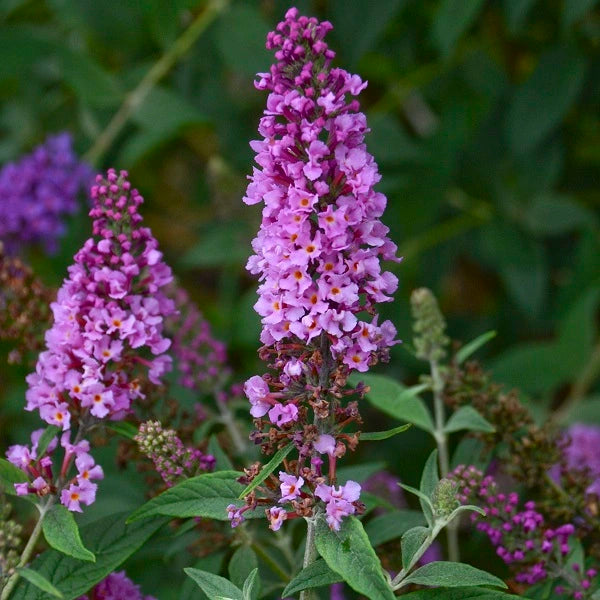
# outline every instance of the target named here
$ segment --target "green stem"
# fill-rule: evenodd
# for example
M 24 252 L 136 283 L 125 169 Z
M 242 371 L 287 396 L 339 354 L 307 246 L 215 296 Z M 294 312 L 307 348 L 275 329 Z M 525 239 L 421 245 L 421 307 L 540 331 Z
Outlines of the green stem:
M 180 58 L 187 53 L 200 36 L 228 4 L 228 0 L 211 0 L 191 24 L 176 40 L 173 44 L 149 70 L 134 90 L 127 94 L 122 104 L 111 120 L 92 146 L 83 157 L 89 163 L 96 164 L 112 144 L 133 113 L 143 102 L 152 89 L 169 71 Z
M 447 477 L 449 470 L 449 462 L 448 437 L 445 431 L 445 412 L 443 396 L 443 392 L 445 383 L 436 360 L 430 360 L 430 365 L 433 388 L 434 409 L 435 417 L 435 428 L 434 435 L 438 449 L 440 469 L 442 478 Z M 458 521 L 454 521 L 448 525 L 446 530 L 448 551 L 448 557 L 450 561 L 457 562 L 460 560 L 460 556 L 458 542 L 458 531 L 457 527 Z
M 15 572 L 8 580 L 5 585 L 0 596 L 0 600 L 7 600 L 10 596 L 20 577 L 18 569 L 26 565 L 30 559 L 36 544 L 42 531 L 43 519 L 56 500 L 56 497 L 51 496 L 44 506 L 39 507 L 39 518 L 25 547 L 21 556 Z
M 307 524 L 307 534 L 305 550 L 303 564 L 303 568 L 306 568 L 316 560 L 318 555 L 315 540 L 317 515 L 310 518 L 306 518 Z M 300 596 L 300 600 L 317 600 L 318 597 L 313 589 L 309 589 L 301 592 Z

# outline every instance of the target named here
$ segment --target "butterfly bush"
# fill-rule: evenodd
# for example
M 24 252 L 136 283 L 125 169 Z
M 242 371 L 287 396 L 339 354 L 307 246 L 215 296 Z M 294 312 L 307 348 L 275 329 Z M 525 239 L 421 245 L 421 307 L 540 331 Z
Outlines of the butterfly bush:
M 567 467 L 571 470 L 586 470 L 591 482 L 590 486 L 586 490 L 588 494 L 594 494 L 600 497 L 600 427 L 593 425 L 588 425 L 581 423 L 575 423 L 569 427 L 565 433 L 566 444 L 564 451 Z
M 41 243 L 47 252 L 56 252 L 58 239 L 65 233 L 65 217 L 76 212 L 78 207 L 77 195 L 92 181 L 92 170 L 88 165 L 79 160 L 72 148 L 72 140 L 70 134 L 62 133 L 51 137 L 17 162 L 6 164 L 0 171 L 0 240 L 4 241 L 7 252 L 14 254 L 23 247 L 35 243 Z
M 349 449 L 355 449 L 359 435 L 342 432 L 346 424 L 361 422 L 356 402 L 342 402 L 351 392 L 343 388 L 351 371 L 365 372 L 380 360 L 387 360 L 389 348 L 395 341 L 396 330 L 389 320 L 380 323 L 375 304 L 392 300 L 398 278 L 381 268 L 381 259 L 396 260 L 396 247 L 387 236 L 388 228 L 380 221 L 387 199 L 373 188 L 380 178 L 374 158 L 365 150 L 364 137 L 369 130 L 364 116 L 355 97 L 368 85 L 357 76 L 330 65 L 335 55 L 324 40 L 332 24 L 301 16 L 292 8 L 275 30 L 267 35 L 267 48 L 275 52 L 276 62 L 267 73 L 260 73 L 256 88 L 268 91 L 267 107 L 258 127 L 262 140 L 251 142 L 259 168 L 255 168 L 243 202 L 250 205 L 264 202 L 261 227 L 252 245 L 255 254 L 248 260 L 247 269 L 261 280 L 255 309 L 262 318 L 260 358 L 269 361 L 274 373 L 250 378 L 244 388 L 258 429 L 250 436 L 267 454 L 291 441 L 298 451 L 298 460 L 283 462 L 286 468 L 268 482 L 266 499 L 250 494 L 242 510 L 231 506 L 228 512 L 234 526 L 242 521 L 244 511 L 258 504 L 275 504 L 266 509 L 271 528 L 276 531 L 286 519 L 312 515 L 317 504 L 324 508 L 328 524 L 338 530 L 344 517 L 360 510 L 360 485 L 352 480 L 336 486 L 336 461 Z M 258 470 L 247 469 L 243 481 L 250 482 Z
M 61 502 L 71 510 L 81 512 L 81 503 L 92 504 L 97 490 L 93 480 L 103 478 L 102 469 L 94 463 L 85 433 L 101 420 L 121 420 L 128 414 L 135 399 L 144 397 L 142 382 L 148 379 L 154 384 L 160 384 L 161 376 L 171 367 L 171 359 L 166 353 L 171 341 L 163 335 L 163 320 L 174 312 L 174 303 L 162 291 L 172 280 L 170 268 L 164 263 L 156 240 L 148 228 L 143 227 L 139 207 L 143 200 L 140 194 L 129 185 L 126 172 L 116 173 L 112 168 L 104 179 L 99 175 L 90 193 L 95 204 L 89 213 L 93 223 L 93 235 L 75 256 L 75 262 L 51 306 L 55 321 L 45 335 L 46 349 L 39 356 L 35 371 L 27 377 L 26 410 L 37 410 L 44 421 L 63 430 L 59 440 L 65 454 L 57 475 L 53 467 L 51 455 L 59 443 L 57 436 L 40 452 L 38 446 L 43 429 L 32 433 L 31 447 L 16 445 L 9 448 L 7 458 L 29 476 L 29 481 L 14 485 L 18 494 L 59 494 Z M 69 480 L 67 473 L 74 462 L 78 474 Z M 76 423 L 76 434 L 70 434 Z
M 125 571 L 115 572 L 110 574 L 93 588 L 90 593 L 79 597 L 77 600 L 157 600 L 152 596 L 143 594 L 139 585 L 134 584 L 127 576 Z

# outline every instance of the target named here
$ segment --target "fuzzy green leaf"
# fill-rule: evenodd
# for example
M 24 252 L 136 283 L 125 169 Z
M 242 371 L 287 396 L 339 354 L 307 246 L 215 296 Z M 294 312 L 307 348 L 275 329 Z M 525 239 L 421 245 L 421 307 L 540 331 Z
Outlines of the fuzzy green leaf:
M 52 425 L 48 425 L 41 436 L 38 441 L 37 448 L 37 457 L 39 458 L 43 456 L 47 449 L 49 445 L 56 436 L 61 430 L 58 426 Z
M 495 430 L 494 426 L 481 415 L 477 410 L 470 406 L 462 406 L 450 418 L 443 429 L 447 433 L 455 432 L 461 430 L 465 430 L 477 432 L 493 433 Z
M 426 564 L 415 571 L 406 578 L 403 583 L 411 583 L 420 585 L 431 586 L 457 587 L 486 585 L 503 588 L 507 588 L 507 585 L 499 578 L 486 572 L 467 564 L 447 561 L 439 561 Z
M 421 590 L 402 596 L 403 600 L 528 600 L 523 596 L 518 596 L 495 590 L 467 587 L 444 589 L 442 588 L 428 589 Z
M 27 475 L 20 469 L 5 459 L 0 458 L 0 488 L 7 494 L 12 495 L 16 495 L 16 492 L 14 488 L 14 483 L 22 483 L 28 480 Z
M 282 593 L 283 598 L 289 597 L 303 590 L 313 588 L 324 586 L 343 581 L 343 577 L 329 568 L 325 560 L 319 559 L 298 573 L 286 587 Z
M 193 579 L 206 595 L 211 599 L 218 598 L 227 598 L 233 600 L 244 600 L 242 591 L 227 579 L 211 573 L 192 568 L 185 568 L 184 571 L 189 577 Z
M 79 529 L 72 513 L 64 505 L 55 505 L 50 510 L 43 520 L 43 531 L 45 538 L 49 545 L 60 552 L 80 560 L 95 562 L 96 559 L 93 553 L 86 549 L 81 540 Z
M 243 586 L 245 581 L 253 570 L 258 567 L 258 561 L 255 553 L 249 546 L 243 545 L 236 550 L 232 556 L 228 566 L 229 578 L 235 585 L 239 587 Z
M 360 441 L 378 441 L 387 439 L 405 431 L 411 427 L 411 423 L 388 430 L 379 432 L 368 432 L 360 434 Z
M 338 531 L 331 530 L 323 519 L 318 520 L 315 540 L 318 551 L 325 560 L 330 568 L 341 575 L 346 583 L 356 591 L 366 596 L 371 600 L 393 600 L 394 596 L 384 576 L 380 562 L 372 547 L 360 521 L 352 516 L 345 519 Z
M 18 570 L 19 575 L 32 584 L 40 590 L 47 593 L 56 598 L 64 598 L 63 594 L 46 578 L 34 570 L 24 567 L 23 567 Z
M 133 522 L 143 518 L 159 515 L 182 518 L 193 517 L 204 517 L 219 520 L 227 520 L 227 506 L 234 503 L 239 507 L 244 504 L 238 500 L 244 487 L 235 480 L 242 474 L 234 471 L 218 471 L 220 472 L 202 474 L 184 481 L 167 490 L 140 507 L 129 517 L 128 522 Z M 247 511 L 244 516 L 248 518 L 264 517 L 264 513 L 257 511 Z
M 420 526 L 416 526 L 409 530 L 403 535 L 401 540 L 402 562 L 402 566 L 406 569 L 417 552 L 425 542 L 431 531 L 426 527 Z

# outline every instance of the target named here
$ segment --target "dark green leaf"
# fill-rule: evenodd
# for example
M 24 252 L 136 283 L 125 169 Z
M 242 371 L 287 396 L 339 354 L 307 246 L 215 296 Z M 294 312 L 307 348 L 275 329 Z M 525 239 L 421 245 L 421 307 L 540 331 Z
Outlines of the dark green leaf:
M 282 593 L 282 598 L 287 598 L 303 590 L 308 589 L 331 585 L 331 584 L 343 581 L 343 578 L 337 573 L 331 570 L 325 560 L 319 559 L 298 573 L 286 587 Z
M 96 562 L 83 562 L 52 549 L 41 554 L 29 566 L 47 579 L 61 592 L 66 600 L 72 600 L 85 593 L 97 583 L 120 566 L 128 557 L 139 549 L 159 527 L 165 523 L 165 519 L 155 519 L 125 526 L 123 513 L 98 520 L 81 528 L 82 543 L 96 556 Z M 47 596 L 33 585 L 20 581 L 10 600 L 46 600 Z
M 411 424 L 410 423 L 386 431 L 376 432 L 366 432 L 360 434 L 360 441 L 378 441 L 382 440 L 387 439 L 405 431 L 410 428 Z
M 138 432 L 138 428 L 134 425 L 130 423 L 125 421 L 119 422 L 114 422 L 107 425 L 108 429 L 109 429 L 122 436 L 128 439 L 133 440 Z
M 370 389 L 365 398 L 378 409 L 395 418 L 412 423 L 416 426 L 430 432 L 435 429 L 429 412 L 424 403 L 418 396 L 423 391 L 429 387 L 424 384 L 407 388 L 387 376 L 372 374 L 357 374 L 350 377 L 350 382 L 355 385 L 362 380 Z
M 244 490 L 240 494 L 239 498 L 243 498 L 255 489 L 281 464 L 283 460 L 292 450 L 295 446 L 291 443 L 286 446 L 278 450 L 269 461 L 268 463 L 264 465 L 260 472 Z
M 193 579 L 202 590 L 210 599 L 221 598 L 227 598 L 233 600 L 243 600 L 243 595 L 241 590 L 227 579 L 211 573 L 192 568 L 185 568 L 184 571 L 189 577 Z
M 495 430 L 494 426 L 490 423 L 471 406 L 463 406 L 453 413 L 444 428 L 445 433 L 450 433 L 462 430 L 478 432 L 493 433 Z
M 356 591 L 365 595 L 371 600 L 393 600 L 394 596 L 383 574 L 380 562 L 371 545 L 360 521 L 352 516 L 344 520 L 339 531 L 330 530 L 323 518 L 317 522 L 316 545 L 320 554 L 325 560 L 330 568 L 341 575 L 346 583 Z
M 373 517 L 365 526 L 365 530 L 373 546 L 377 546 L 402 536 L 405 532 L 414 527 L 418 526 L 425 525 L 425 518 L 421 512 L 413 510 L 397 510 Z
M 56 598 L 64 598 L 63 594 L 55 587 L 46 578 L 35 571 L 26 567 L 18 568 L 19 575 L 32 584 L 40 590 L 47 593 Z
M 484 4 L 484 0 L 461 0 L 459 3 L 454 0 L 442 0 L 434 19 L 432 33 L 433 41 L 442 54 L 447 55 L 451 53 L 462 34 L 473 24 Z
M 410 565 L 413 558 L 417 552 L 423 545 L 426 541 L 430 533 L 430 529 L 422 526 L 417 526 L 410 529 L 403 534 L 401 541 L 402 561 L 402 565 L 404 569 L 407 569 Z
M 506 133 L 513 153 L 517 155 L 529 152 L 559 124 L 579 93 L 584 80 L 585 60 L 578 54 L 564 47 L 556 47 L 551 49 L 542 56 L 535 70 L 529 79 L 516 90 L 508 111 L 506 123 Z
M 11 495 L 16 495 L 16 492 L 14 488 L 14 483 L 23 483 L 29 480 L 28 479 L 27 475 L 21 470 L 5 459 L 0 458 L 0 486 L 5 493 Z
M 523 596 L 518 596 L 494 590 L 467 587 L 465 588 L 443 589 L 440 588 L 420 590 L 401 597 L 406 600 L 528 600 Z
M 214 553 L 197 560 L 194 564 L 194 568 L 198 569 L 202 571 L 207 571 L 212 573 L 216 573 L 220 572 L 221 566 L 224 556 L 224 552 L 217 552 L 219 553 Z M 194 581 L 190 578 L 185 578 L 185 580 L 182 584 L 181 591 L 177 600 L 210 600 L 198 587 Z
M 426 564 L 415 571 L 406 578 L 402 582 L 430 586 L 458 587 L 487 585 L 495 587 L 507 588 L 507 585 L 500 579 L 486 572 L 467 564 L 447 561 L 440 561 Z
M 438 450 L 432 451 L 427 460 L 423 470 L 420 482 L 420 491 L 429 498 L 431 498 L 439 482 L 438 467 Z
M 503 6 L 504 12 L 508 27 L 511 33 L 515 33 L 521 29 L 530 11 L 536 2 L 538 0 L 503 0 Z
M 253 570 L 258 567 L 258 562 L 255 552 L 248 546 L 244 545 L 239 547 L 232 556 L 228 567 L 229 577 L 232 582 L 235 585 L 241 588 L 248 577 Z
M 227 520 L 227 506 L 234 503 L 239 507 L 244 505 L 239 500 L 240 495 L 243 490 L 243 486 L 235 480 L 243 474 L 232 471 L 221 471 L 219 472 L 203 474 L 184 481 L 167 490 L 160 495 L 152 499 L 137 510 L 129 518 L 127 522 L 131 522 L 157 515 L 185 518 L 190 517 L 204 517 L 219 520 Z M 261 511 L 248 511 L 243 515 L 247 518 L 265 517 Z
M 60 552 L 80 560 L 95 562 L 96 559 L 93 553 L 86 549 L 81 540 L 79 529 L 73 515 L 67 508 L 62 505 L 54 505 L 45 516 L 42 523 L 44 536 L 49 545 Z
M 39 460 L 45 453 L 49 445 L 61 430 L 58 426 L 52 425 L 48 425 L 44 431 L 38 441 L 36 454 Z
M 535 197 L 524 216 L 524 220 L 530 231 L 536 234 L 547 235 L 560 235 L 581 228 L 594 226 L 597 222 L 596 216 L 592 212 L 565 196 L 554 194 L 546 194 L 546 195 Z
M 489 331 L 482 334 L 462 347 L 456 354 L 456 360 L 458 364 L 462 363 L 484 345 L 496 336 L 496 331 Z
M 365 463 L 349 466 L 344 466 L 337 469 L 337 478 L 339 483 L 342 484 L 349 480 L 355 481 L 360 483 L 364 481 L 374 474 L 386 467 L 386 463 L 382 461 L 377 461 L 375 462 Z

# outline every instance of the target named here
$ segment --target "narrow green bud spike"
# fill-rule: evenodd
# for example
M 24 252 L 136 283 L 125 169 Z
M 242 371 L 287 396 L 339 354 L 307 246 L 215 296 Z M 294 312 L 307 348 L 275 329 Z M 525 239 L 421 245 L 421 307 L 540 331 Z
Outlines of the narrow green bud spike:
M 434 509 L 434 517 L 445 519 L 451 515 L 452 513 L 460 504 L 457 498 L 457 486 L 456 481 L 446 478 L 442 478 L 438 483 L 433 493 L 431 498 Z
M 445 348 L 449 342 L 449 338 L 445 335 L 446 323 L 433 293 L 428 288 L 418 288 L 411 293 L 411 304 L 413 317 L 414 343 L 417 357 L 430 361 L 439 361 L 445 357 L 446 353 Z
M 19 561 L 19 549 L 21 545 L 21 540 L 20 535 L 22 531 L 22 526 L 13 520 L 9 518 L 11 507 L 0 494 L 0 590 L 2 587 L 4 579 L 10 577 L 13 573 Z

